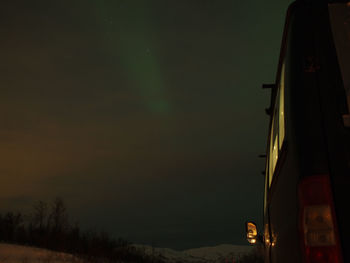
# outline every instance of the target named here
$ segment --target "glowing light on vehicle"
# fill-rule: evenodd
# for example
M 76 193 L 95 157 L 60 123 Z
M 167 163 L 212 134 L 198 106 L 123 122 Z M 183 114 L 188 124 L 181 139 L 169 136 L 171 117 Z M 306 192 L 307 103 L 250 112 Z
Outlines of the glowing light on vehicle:
M 257 229 L 256 225 L 252 222 L 247 222 L 246 225 L 246 231 L 247 239 L 250 244 L 254 244 L 257 242 L 258 232 L 257 234 Z
M 320 246 L 335 245 L 334 227 L 332 218 L 331 214 L 331 210 L 330 206 L 323 205 L 321 206 L 310 206 L 305 208 L 304 217 L 304 232 L 305 236 L 306 244 L 312 246 Z
M 331 187 L 328 175 L 318 175 L 314 176 L 310 176 L 303 179 L 299 187 L 300 213 L 300 224 L 301 230 L 300 234 L 303 240 L 303 246 L 305 261 L 307 263 L 319 262 L 320 263 L 330 263 L 328 262 L 338 263 L 342 263 L 341 250 L 336 225 L 335 214 L 331 189 Z

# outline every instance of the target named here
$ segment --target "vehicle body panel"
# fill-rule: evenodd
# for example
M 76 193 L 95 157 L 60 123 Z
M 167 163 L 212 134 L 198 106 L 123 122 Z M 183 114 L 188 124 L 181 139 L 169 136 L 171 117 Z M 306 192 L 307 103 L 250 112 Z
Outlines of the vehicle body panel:
M 291 5 L 288 11 L 276 80 L 276 87 L 272 92 L 270 108 L 276 110 L 280 92 L 282 78 L 284 87 L 284 119 L 285 133 L 282 147 L 278 151 L 278 158 L 271 174 L 271 163 L 269 159 L 273 158 L 271 148 L 272 140 L 268 138 L 266 170 L 266 177 L 273 177 L 266 180 L 265 188 L 266 194 L 264 208 L 264 230 L 265 262 L 273 263 L 284 262 L 302 262 L 302 257 L 299 210 L 298 187 L 301 180 L 308 176 L 326 174 L 330 176 L 334 198 L 334 206 L 337 216 L 337 223 L 343 254 L 344 262 L 350 262 L 349 253 L 345 251 L 349 248 L 349 242 L 346 238 L 350 233 L 350 218 L 347 212 L 350 180 L 350 129 L 344 126 L 343 115 L 349 114 L 344 86 L 334 44 L 331 26 L 329 19 L 329 11 L 327 2 L 297 1 Z M 272 114 L 270 122 L 270 137 L 274 133 L 273 122 L 276 114 Z

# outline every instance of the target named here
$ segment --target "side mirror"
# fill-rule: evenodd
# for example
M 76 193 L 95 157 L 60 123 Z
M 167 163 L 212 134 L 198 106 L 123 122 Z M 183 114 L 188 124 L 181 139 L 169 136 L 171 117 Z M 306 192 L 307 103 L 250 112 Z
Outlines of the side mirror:
M 255 223 L 248 221 L 250 222 L 246 222 L 246 235 L 247 239 L 250 244 L 256 244 L 258 240 L 258 234 L 257 227 Z

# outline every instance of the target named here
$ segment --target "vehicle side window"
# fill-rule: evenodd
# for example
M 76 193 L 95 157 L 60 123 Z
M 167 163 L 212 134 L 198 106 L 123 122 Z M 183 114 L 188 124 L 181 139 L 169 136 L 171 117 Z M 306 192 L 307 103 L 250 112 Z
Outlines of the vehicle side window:
M 266 211 L 267 199 L 268 188 L 269 182 L 269 177 L 267 171 L 269 170 L 266 170 L 265 181 L 264 197 L 264 215 Z M 268 164 L 269 160 L 267 157 L 266 162 L 266 169 L 268 169 Z
M 278 115 L 279 121 L 279 136 L 278 134 L 279 140 L 279 151 L 281 151 L 283 142 L 285 137 L 285 130 L 284 103 L 284 93 L 285 87 L 284 89 L 285 83 L 285 65 L 283 64 L 282 66 L 280 82 L 279 91 L 279 117 Z
M 270 135 L 268 160 L 268 168 L 269 188 L 271 185 L 274 174 L 277 162 L 280 155 L 283 143 L 285 136 L 285 128 L 284 95 L 284 88 L 285 68 L 284 63 L 282 66 L 280 80 L 279 84 L 277 88 L 277 92 L 276 99 L 273 112 L 272 121 L 272 126 L 270 131 Z

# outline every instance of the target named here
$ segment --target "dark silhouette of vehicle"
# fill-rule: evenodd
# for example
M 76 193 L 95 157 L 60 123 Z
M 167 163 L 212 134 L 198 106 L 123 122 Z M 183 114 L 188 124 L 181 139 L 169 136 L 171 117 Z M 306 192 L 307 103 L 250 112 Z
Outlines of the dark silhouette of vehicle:
M 254 222 L 246 222 L 247 238 L 250 243 L 259 243 L 264 248 L 265 262 L 270 263 L 304 262 L 309 263 L 331 263 L 350 262 L 350 116 L 350 1 L 311 0 L 307 1 L 297 0 L 289 8 L 287 13 L 276 80 L 275 84 L 262 86 L 271 89 L 271 105 L 266 111 L 270 116 L 269 134 L 267 144 L 265 182 L 263 234 L 259 235 Z

